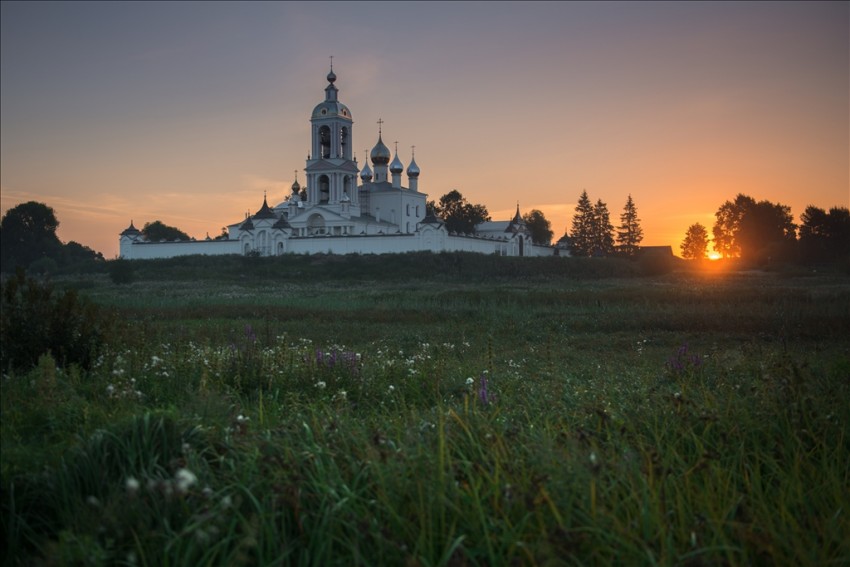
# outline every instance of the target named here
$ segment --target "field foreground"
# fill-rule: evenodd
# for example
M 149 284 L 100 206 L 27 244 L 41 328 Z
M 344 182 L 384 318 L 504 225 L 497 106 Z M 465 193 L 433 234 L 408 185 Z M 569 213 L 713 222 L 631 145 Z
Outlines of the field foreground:
M 846 276 L 744 273 L 572 278 L 542 270 L 529 277 L 514 269 L 483 279 L 445 269 L 401 277 L 412 268 L 397 258 L 373 274 L 340 259 L 288 269 L 261 260 L 234 277 L 212 277 L 214 266 L 170 271 L 155 263 L 138 264 L 133 283 L 117 286 L 101 275 L 55 283 L 58 288 L 74 288 L 109 315 L 109 333 L 88 369 L 44 355 L 32 371 L 6 372 L 2 379 L 2 508 L 4 564 L 13 565 L 747 565 L 850 565 L 850 439 L 850 279 Z

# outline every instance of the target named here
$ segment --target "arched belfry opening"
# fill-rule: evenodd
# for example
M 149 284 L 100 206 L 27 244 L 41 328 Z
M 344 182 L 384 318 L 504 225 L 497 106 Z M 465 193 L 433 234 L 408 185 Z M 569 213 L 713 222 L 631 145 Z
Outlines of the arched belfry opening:
M 323 175 L 318 178 L 319 188 L 319 204 L 328 204 L 330 197 L 330 181 L 328 175 Z
M 331 156 L 331 131 L 328 125 L 324 125 L 319 128 L 318 136 L 320 148 L 319 150 L 321 159 L 329 159 Z

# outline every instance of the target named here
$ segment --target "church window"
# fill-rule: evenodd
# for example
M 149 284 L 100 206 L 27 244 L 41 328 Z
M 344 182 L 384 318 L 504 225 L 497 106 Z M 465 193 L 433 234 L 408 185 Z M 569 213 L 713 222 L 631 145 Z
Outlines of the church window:
M 329 126 L 322 126 L 319 130 L 320 158 L 325 159 L 330 158 L 331 144 L 331 132 Z
M 307 224 L 308 226 L 309 235 L 313 236 L 318 235 L 324 235 L 326 231 L 325 220 L 320 214 L 314 214 L 309 217 Z
M 319 178 L 319 200 L 320 204 L 327 204 L 329 201 L 329 195 L 330 191 L 329 184 L 329 180 L 328 176 L 324 175 Z

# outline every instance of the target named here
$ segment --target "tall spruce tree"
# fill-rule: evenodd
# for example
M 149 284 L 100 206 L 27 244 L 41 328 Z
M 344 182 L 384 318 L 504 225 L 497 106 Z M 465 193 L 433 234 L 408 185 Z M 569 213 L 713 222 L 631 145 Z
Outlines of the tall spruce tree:
M 592 255 L 599 255 L 606 256 L 614 253 L 614 241 L 613 234 L 614 228 L 610 221 L 610 214 L 606 204 L 599 198 L 593 209 L 592 251 Z
M 639 245 L 643 238 L 643 231 L 640 225 L 640 220 L 637 215 L 636 207 L 630 194 L 629 193 L 623 212 L 620 216 L 620 225 L 617 229 L 617 250 L 624 255 L 631 257 L 635 255 L 639 249 Z
M 594 209 L 585 189 L 581 194 L 575 209 L 575 213 L 573 217 L 570 237 L 571 241 L 571 254 L 575 256 L 590 256 L 593 244 Z

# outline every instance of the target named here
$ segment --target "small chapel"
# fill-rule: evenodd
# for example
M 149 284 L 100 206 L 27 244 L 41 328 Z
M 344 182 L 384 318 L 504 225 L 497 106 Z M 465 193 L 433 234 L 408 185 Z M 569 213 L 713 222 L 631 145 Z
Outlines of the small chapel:
M 518 209 L 511 220 L 486 222 L 476 226 L 473 234 L 448 233 L 442 220 L 426 209 L 427 195 L 419 189 L 420 168 L 416 163 L 413 146 L 406 172 L 396 145 L 392 153 L 382 139 L 382 121 L 378 120 L 378 139 L 361 169 L 353 156 L 354 138 L 353 117 L 348 107 L 340 101 L 332 64 L 324 91 L 324 100 L 315 106 L 311 115 L 311 143 L 304 170 L 306 178 L 302 187 L 296 174 L 290 193 L 274 206 L 269 206 L 267 194 L 257 212 L 227 226 L 227 234 L 216 239 L 149 242 L 132 223 L 120 235 L 120 257 L 127 259 L 166 258 L 191 254 L 214 255 L 229 254 L 271 256 L 287 254 L 374 254 L 422 251 L 464 251 L 513 256 L 549 256 L 558 254 L 558 248 L 534 245 Z

